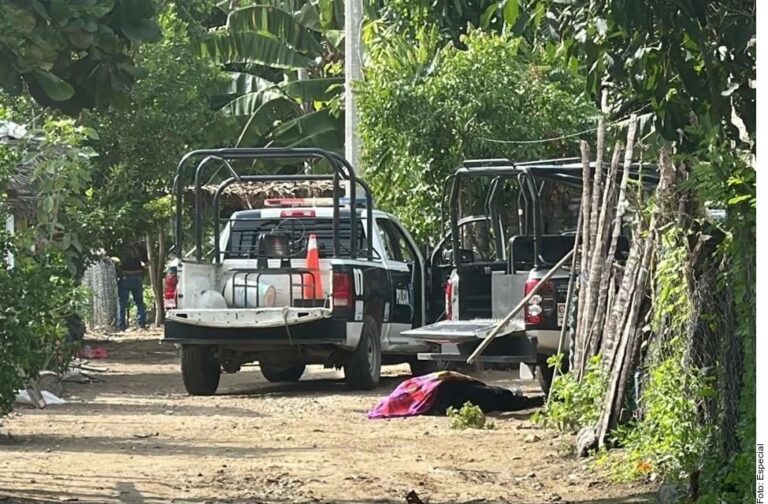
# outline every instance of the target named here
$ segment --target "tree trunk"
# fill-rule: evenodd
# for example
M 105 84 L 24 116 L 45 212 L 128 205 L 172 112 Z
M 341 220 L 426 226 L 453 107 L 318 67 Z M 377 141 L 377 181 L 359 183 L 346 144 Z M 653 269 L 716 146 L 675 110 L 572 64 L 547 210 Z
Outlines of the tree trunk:
M 155 293 L 155 304 L 156 308 L 155 321 L 155 325 L 159 327 L 164 323 L 164 310 L 163 275 L 165 264 L 167 260 L 167 250 L 165 229 L 162 224 L 158 224 L 158 243 L 157 266 L 156 274 L 157 282 L 152 285 Z
M 150 279 L 150 284 L 153 294 L 157 293 L 155 287 L 157 280 L 156 268 L 158 257 L 157 259 L 156 237 L 152 231 L 146 231 L 146 240 L 148 263 L 149 261 L 148 267 Z M 157 307 L 157 298 L 154 301 L 154 306 Z
M 164 267 L 166 260 L 166 239 L 165 230 L 162 224 L 157 223 L 154 232 L 147 232 L 146 237 L 149 262 L 150 282 L 154 297 L 155 319 L 155 325 L 159 327 L 164 323 L 163 276 Z

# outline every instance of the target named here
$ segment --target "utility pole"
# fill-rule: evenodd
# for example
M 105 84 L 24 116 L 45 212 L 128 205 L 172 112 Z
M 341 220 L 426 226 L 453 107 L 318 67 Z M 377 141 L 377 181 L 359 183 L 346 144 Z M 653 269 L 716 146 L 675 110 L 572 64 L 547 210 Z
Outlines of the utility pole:
M 362 78 L 361 43 L 361 32 L 363 16 L 362 0 L 345 0 L 345 101 L 345 156 L 355 170 L 361 175 L 360 162 L 360 150 L 357 136 L 358 114 L 355 98 L 352 91 L 352 83 Z

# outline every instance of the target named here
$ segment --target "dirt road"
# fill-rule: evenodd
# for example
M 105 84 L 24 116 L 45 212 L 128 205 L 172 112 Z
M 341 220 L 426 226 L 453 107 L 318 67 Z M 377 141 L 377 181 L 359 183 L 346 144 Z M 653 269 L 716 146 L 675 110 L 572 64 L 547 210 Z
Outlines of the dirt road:
M 651 488 L 610 485 L 589 472 L 580 461 L 564 453 L 570 438 L 531 427 L 529 411 L 496 416 L 496 430 L 452 431 L 447 418 L 433 417 L 370 421 L 365 413 L 409 374 L 407 367 L 388 367 L 379 390 L 364 393 L 347 390 L 340 372 L 311 367 L 298 384 L 267 384 L 255 366 L 224 378 L 215 397 L 188 397 L 183 391 L 175 348 L 159 344 L 155 335 L 132 333 L 107 342 L 110 358 L 92 363 L 110 368 L 98 384 L 66 384 L 64 391 L 68 404 L 37 410 L 22 407 L 2 424 L 12 438 L 0 441 L 0 502 L 52 501 L 153 503 L 158 502 L 341 502 L 345 503 L 406 502 L 406 495 L 414 490 L 424 503 L 648 502 Z M 507 374 L 496 373 L 482 377 L 505 386 L 519 386 L 531 393 L 538 391 L 533 383 L 504 380 Z

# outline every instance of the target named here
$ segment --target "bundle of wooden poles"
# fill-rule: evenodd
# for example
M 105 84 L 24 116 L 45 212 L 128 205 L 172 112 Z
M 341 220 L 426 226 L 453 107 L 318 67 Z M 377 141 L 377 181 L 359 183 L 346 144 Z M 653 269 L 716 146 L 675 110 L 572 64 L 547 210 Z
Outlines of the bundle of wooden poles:
M 598 125 L 597 143 L 594 164 L 590 158 L 590 148 L 587 142 L 582 142 L 583 182 L 582 201 L 579 230 L 580 244 L 574 261 L 578 274 L 575 278 L 575 330 L 571 340 L 571 370 L 580 381 L 583 377 L 591 357 L 600 354 L 608 381 L 604 402 L 595 431 L 600 447 L 604 444 L 607 434 L 620 420 L 628 386 L 637 363 L 643 331 L 648 325 L 650 313 L 650 288 L 655 236 L 654 230 L 661 207 L 635 220 L 632 227 L 629 253 L 622 265 L 616 258 L 616 252 L 630 201 L 639 202 L 634 196 L 643 197 L 642 190 L 629 183 L 638 121 L 633 115 L 628 122 L 626 142 L 617 141 L 614 146 L 610 163 L 605 167 L 605 144 L 606 128 L 602 119 Z M 665 191 L 664 172 L 670 169 L 669 158 L 662 155 L 659 165 L 662 181 L 656 191 Z

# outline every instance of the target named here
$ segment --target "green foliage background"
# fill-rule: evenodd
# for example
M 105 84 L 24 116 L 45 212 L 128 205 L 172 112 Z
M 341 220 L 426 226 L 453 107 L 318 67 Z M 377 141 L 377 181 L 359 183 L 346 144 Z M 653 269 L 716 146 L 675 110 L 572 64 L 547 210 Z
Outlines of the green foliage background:
M 609 120 L 640 110 L 656 128 L 644 131 L 650 158 L 659 145 L 673 145 L 676 162 L 686 167 L 696 199 L 727 210 L 719 229 L 727 236 L 716 255 L 729 266 L 718 273 L 718 288 L 733 298 L 734 320 L 743 362 L 739 362 L 740 402 L 737 454 L 723 449 L 718 428 L 703 424 L 695 411 L 698 401 L 711 392 L 701 370 L 681 365 L 679 340 L 671 339 L 664 355 L 648 365 L 649 385 L 639 399 L 648 414 L 619 433 L 633 463 L 650 462 L 671 478 L 701 469 L 705 502 L 743 502 L 753 497 L 753 450 L 755 439 L 755 201 L 755 3 L 643 0 L 505 0 L 501 2 L 463 0 L 442 4 L 421 0 L 366 2 L 371 21 L 366 28 L 368 66 L 359 90 L 364 165 L 380 206 L 397 213 L 422 241 L 437 239 L 443 181 L 463 158 L 498 157 L 526 159 L 575 154 L 579 136 L 546 143 L 499 143 L 491 140 L 529 141 L 571 134 L 594 126 L 594 102 L 604 85 L 611 88 Z M 34 125 L 36 145 L 0 146 L 0 189 L 20 163 L 38 155 L 33 177 L 39 219 L 13 239 L 0 232 L 0 414 L 8 409 L 14 390 L 40 369 L 66 364 L 63 318 L 78 307 L 77 279 L 89 255 L 104 247 L 110 253 L 167 219 L 167 190 L 180 155 L 189 148 L 233 144 L 322 145 L 340 150 L 340 91 L 342 2 L 282 0 L 274 6 L 240 11 L 226 28 L 227 15 L 207 1 L 98 0 L 88 1 L 0 0 L 0 89 L 21 98 L 0 97 L 0 117 Z M 559 397 L 557 421 L 566 429 L 591 422 L 604 378 L 594 369 L 582 383 L 566 379 L 552 389 Z M 678 230 L 655 280 L 663 294 L 654 301 L 681 308 L 656 324 L 681 335 L 689 312 L 675 271 L 685 236 L 699 231 L 691 226 Z M 19 266 L 10 271 L 3 262 L 9 249 L 15 251 Z M 201 41 L 213 25 L 222 27 L 211 38 L 222 42 Z M 43 105 L 78 116 L 71 121 Z M 222 87 L 223 71 L 234 72 Z M 197 59 L 202 44 L 208 60 Z M 236 47 L 227 40 L 249 41 Z
M 77 187 L 88 167 L 92 151 L 82 146 L 84 132 L 68 121 L 47 120 L 42 130 L 30 133 L 31 139 L 12 144 L 0 143 L 0 188 L 4 189 L 21 163 L 36 162 L 31 181 L 39 189 L 36 212 L 40 216 L 27 226 L 19 221 L 19 232 L 11 238 L 5 231 L 5 227 L 0 228 L 0 416 L 10 411 L 16 391 L 43 369 L 60 370 L 68 363 L 73 348 L 66 339 L 68 317 L 82 312 L 83 293 L 75 274 L 83 264 L 84 250 L 79 241 L 80 228 L 75 224 L 82 199 L 82 187 Z M 8 213 L 5 190 L 0 193 L 0 221 L 4 224 Z M 0 106 L 0 119 L 9 118 L 9 111 Z M 10 268 L 8 262 L 10 252 L 14 256 L 15 266 Z
M 80 119 L 99 134 L 89 143 L 99 154 L 93 175 L 92 214 L 101 224 L 94 226 L 110 254 L 114 254 L 124 241 L 142 240 L 149 226 L 157 220 L 166 220 L 168 216 L 154 214 L 151 203 L 167 194 L 171 186 L 178 161 L 184 153 L 195 148 L 218 147 L 230 141 L 236 128 L 217 112 L 213 100 L 220 93 L 225 81 L 222 71 L 211 63 L 196 57 L 188 23 L 181 20 L 176 5 L 170 4 L 157 18 L 163 30 L 163 40 L 158 43 L 143 45 L 138 49 L 135 59 L 143 68 L 145 76 L 138 80 L 128 95 L 127 102 L 104 109 L 87 111 Z
M 30 93 L 39 103 L 56 107 L 73 114 L 85 107 L 108 104 L 113 100 L 125 95 L 142 71 L 135 65 L 130 51 L 134 44 L 160 40 L 161 32 L 155 20 L 156 4 L 154 0 L 96 0 L 85 2 L 73 0 L 42 1 L 38 0 L 21 1 L 1 0 L 0 5 L 0 88 L 12 94 Z
M 420 30 L 416 42 L 392 32 L 373 44 L 370 63 L 363 82 L 359 83 L 360 135 L 362 143 L 362 164 L 379 206 L 396 213 L 420 241 L 436 240 L 440 227 L 439 216 L 444 179 L 453 173 L 463 159 L 506 157 L 517 161 L 571 155 L 578 150 L 578 136 L 545 143 L 503 144 L 492 140 L 529 141 L 570 135 L 593 126 L 597 111 L 582 91 L 583 82 L 541 53 L 528 48 L 522 40 L 510 37 L 473 32 L 462 39 L 468 48 L 463 51 L 450 45 L 442 46 L 436 28 Z

